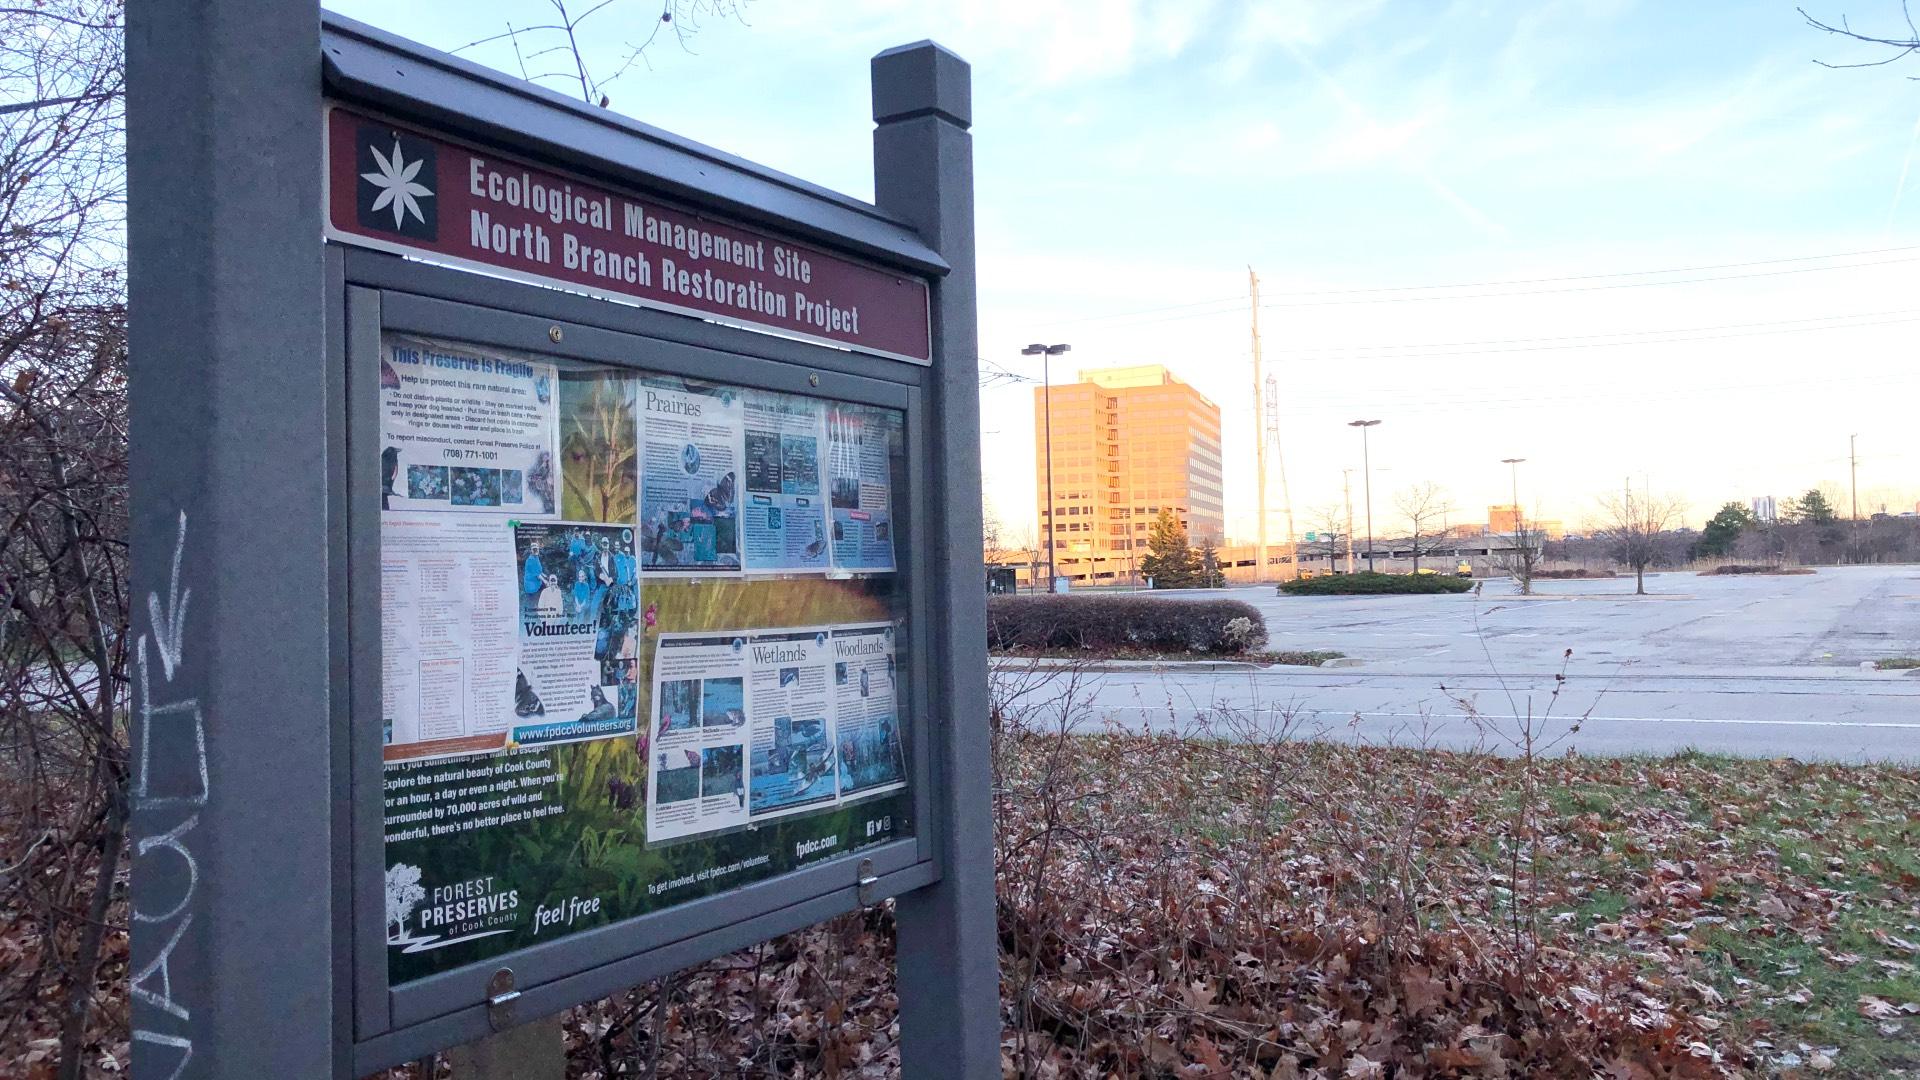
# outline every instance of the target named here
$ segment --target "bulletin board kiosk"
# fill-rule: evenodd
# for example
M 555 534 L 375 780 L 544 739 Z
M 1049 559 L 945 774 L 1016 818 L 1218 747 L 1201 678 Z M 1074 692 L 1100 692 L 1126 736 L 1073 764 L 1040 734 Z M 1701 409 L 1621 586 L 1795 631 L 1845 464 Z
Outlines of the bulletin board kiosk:
M 360 1075 L 525 1022 L 856 907 L 898 896 L 905 1061 L 912 1075 L 998 1075 L 998 1024 L 986 767 L 967 67 L 930 43 L 875 58 L 876 206 L 832 193 L 351 22 L 273 14 L 251 44 L 209 15 L 198 55 L 183 56 L 191 26 L 131 27 L 136 589 L 154 599 L 136 617 L 135 1054 L 140 1076 Z M 180 143 L 249 147 L 252 174 L 216 192 L 207 229 L 140 218 L 216 168 Z M 158 119 L 167 100 L 190 111 L 170 133 Z

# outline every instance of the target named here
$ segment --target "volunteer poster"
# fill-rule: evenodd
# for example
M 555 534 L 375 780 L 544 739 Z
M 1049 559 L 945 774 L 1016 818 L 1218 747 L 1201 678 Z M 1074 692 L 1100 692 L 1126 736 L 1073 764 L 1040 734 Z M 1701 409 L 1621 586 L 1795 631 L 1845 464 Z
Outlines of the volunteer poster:
M 518 586 L 519 657 L 513 701 L 513 742 L 524 746 L 634 734 L 637 729 L 637 690 L 634 682 L 639 620 L 638 579 L 633 530 L 630 526 L 571 522 L 513 522 L 512 531 Z
M 380 391 L 382 508 L 388 510 L 501 513 L 530 517 L 552 517 L 556 511 L 555 474 L 557 424 L 554 365 L 503 352 L 398 335 L 383 336 L 379 376 Z
M 750 390 L 744 397 L 745 492 L 742 505 L 745 566 L 751 572 L 803 572 L 828 570 L 830 559 L 823 456 L 825 405 L 821 400 Z
M 382 515 L 382 713 L 384 757 L 391 761 L 489 752 L 504 746 L 515 718 L 513 708 L 517 647 L 516 612 L 510 586 L 514 556 L 511 538 L 501 521 L 463 515 L 390 512 Z
M 891 410 L 839 403 L 829 405 L 827 419 L 833 565 L 848 571 L 890 572 L 896 569 L 893 537 L 891 460 L 900 451 L 901 427 L 898 413 Z
M 641 451 L 640 485 L 643 574 L 696 574 L 739 573 L 742 569 L 738 516 L 743 410 L 740 390 L 669 379 L 646 379 L 640 387 L 639 436 Z
M 863 626 L 837 627 L 832 630 L 832 653 L 834 661 L 834 707 L 839 749 L 839 780 L 842 797 L 874 793 L 905 784 L 905 773 L 897 690 L 898 672 L 892 624 L 872 624 Z

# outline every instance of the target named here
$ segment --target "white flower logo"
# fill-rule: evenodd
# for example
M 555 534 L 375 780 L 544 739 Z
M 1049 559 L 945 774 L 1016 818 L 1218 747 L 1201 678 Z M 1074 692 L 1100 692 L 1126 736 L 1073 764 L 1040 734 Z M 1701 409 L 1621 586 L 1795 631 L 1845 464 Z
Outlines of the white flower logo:
M 371 211 L 376 213 L 388 206 L 392 207 L 395 230 L 401 228 L 408 212 L 425 224 L 426 220 L 417 198 L 432 197 L 433 191 L 414 180 L 425 159 L 406 162 L 396 138 L 390 159 L 376 147 L 370 145 L 369 149 L 378 165 L 378 171 L 361 174 L 362 178 L 381 190 L 371 207 Z

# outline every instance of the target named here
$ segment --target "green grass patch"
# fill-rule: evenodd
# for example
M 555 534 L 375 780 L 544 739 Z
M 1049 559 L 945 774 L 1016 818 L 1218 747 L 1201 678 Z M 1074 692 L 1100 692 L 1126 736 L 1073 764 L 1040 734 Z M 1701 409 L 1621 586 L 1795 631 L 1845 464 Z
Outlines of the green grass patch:
M 1875 665 L 1878 670 L 1908 670 L 1920 668 L 1920 657 L 1895 657 L 1878 660 Z

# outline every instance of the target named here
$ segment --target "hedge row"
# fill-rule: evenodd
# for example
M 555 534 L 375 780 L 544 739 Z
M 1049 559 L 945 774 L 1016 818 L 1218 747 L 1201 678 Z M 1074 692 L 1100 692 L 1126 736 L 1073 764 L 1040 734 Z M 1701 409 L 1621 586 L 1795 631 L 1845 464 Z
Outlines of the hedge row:
M 1473 588 L 1474 581 L 1440 574 L 1418 574 L 1400 575 L 1370 572 L 1320 576 L 1281 582 L 1278 587 L 1280 592 L 1290 595 L 1355 595 L 1464 593 Z
M 988 598 L 988 640 L 992 649 L 1073 650 L 1097 651 L 1126 650 L 1228 654 L 1262 649 L 1268 641 L 1264 619 L 1253 606 L 1234 600 L 1181 600 L 1132 595 L 1040 595 L 996 595 Z

